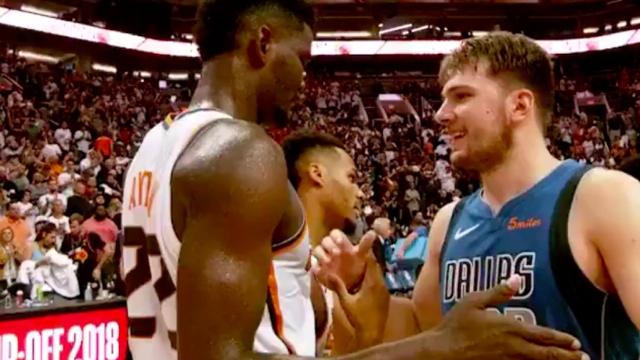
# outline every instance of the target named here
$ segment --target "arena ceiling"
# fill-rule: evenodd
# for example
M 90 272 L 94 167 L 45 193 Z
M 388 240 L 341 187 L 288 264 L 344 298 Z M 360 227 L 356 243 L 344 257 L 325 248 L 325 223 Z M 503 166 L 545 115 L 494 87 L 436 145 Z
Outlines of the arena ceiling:
M 317 33 L 338 32 L 358 32 L 362 35 L 368 33 L 368 38 L 378 38 L 380 31 L 408 24 L 412 27 L 383 34 L 383 38 L 424 38 L 467 37 L 474 31 L 487 31 L 498 29 L 521 32 L 535 38 L 562 38 L 582 36 L 585 28 L 592 28 L 592 34 L 612 31 L 629 26 L 632 18 L 640 16 L 640 1 L 633 0 L 410 0 L 312 0 L 317 13 Z M 187 40 L 193 23 L 197 0 L 0 0 L 2 6 L 17 8 L 27 6 L 52 12 L 65 19 L 98 25 L 155 38 L 166 39 L 170 38 Z M 340 35 L 327 35 L 336 38 Z

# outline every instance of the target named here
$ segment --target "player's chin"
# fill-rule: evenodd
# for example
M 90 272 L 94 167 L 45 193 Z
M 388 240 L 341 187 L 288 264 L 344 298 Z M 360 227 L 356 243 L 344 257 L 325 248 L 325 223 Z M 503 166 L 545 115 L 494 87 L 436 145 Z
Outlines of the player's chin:
M 454 150 L 451 154 L 450 159 L 451 163 L 455 168 L 465 170 L 474 170 L 476 167 L 475 161 L 470 157 L 466 151 L 462 150 Z

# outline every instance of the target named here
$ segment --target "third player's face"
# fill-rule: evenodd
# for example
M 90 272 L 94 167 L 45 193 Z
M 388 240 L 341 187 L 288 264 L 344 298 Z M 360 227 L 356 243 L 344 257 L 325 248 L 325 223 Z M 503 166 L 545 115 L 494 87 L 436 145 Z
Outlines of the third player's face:
M 482 66 L 477 69 L 468 68 L 453 75 L 443 87 L 443 104 L 436 115 L 436 119 L 445 126 L 446 130 L 451 137 L 451 146 L 452 150 L 451 159 L 453 165 L 460 168 L 482 172 L 491 170 L 501 163 L 510 149 L 512 144 L 513 134 L 506 117 L 506 96 L 500 82 L 493 77 L 488 76 Z
M 350 156 L 342 150 L 338 150 L 339 154 L 336 161 L 334 160 L 328 164 L 328 170 L 329 174 L 325 189 L 327 198 L 331 199 L 329 212 L 341 222 L 354 224 L 360 211 L 361 201 L 364 196 L 356 182 L 356 170 L 354 162 Z

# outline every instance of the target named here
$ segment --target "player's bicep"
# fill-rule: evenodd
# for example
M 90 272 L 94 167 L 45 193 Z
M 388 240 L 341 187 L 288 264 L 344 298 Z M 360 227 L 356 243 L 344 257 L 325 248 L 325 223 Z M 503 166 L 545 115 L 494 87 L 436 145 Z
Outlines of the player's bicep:
M 178 189 L 187 196 L 185 215 L 186 221 L 181 236 L 182 245 L 178 269 L 178 351 L 181 359 L 210 359 L 241 358 L 243 353 L 251 352 L 255 332 L 264 309 L 271 254 L 271 235 L 282 217 L 288 196 L 285 162 L 276 145 L 265 139 L 257 142 L 252 141 L 228 148 L 211 163 L 201 165 L 209 168 L 207 174 L 196 173 L 189 177 L 188 168 Z
M 588 187 L 588 197 L 585 202 L 580 205 L 586 205 L 589 216 L 588 222 L 590 226 L 589 237 L 596 246 L 603 259 L 608 272 L 614 284 L 616 291 L 632 321 L 640 329 L 640 266 L 640 201 L 640 182 L 624 174 L 617 172 L 608 171 L 592 175 L 587 181 Z
M 413 306 L 421 331 L 427 330 L 438 324 L 442 316 L 440 301 L 440 256 L 455 203 L 450 203 L 441 209 L 434 219 L 430 233 L 427 248 L 427 254 L 425 259 L 425 263 L 420 273 L 415 285 L 413 297 Z

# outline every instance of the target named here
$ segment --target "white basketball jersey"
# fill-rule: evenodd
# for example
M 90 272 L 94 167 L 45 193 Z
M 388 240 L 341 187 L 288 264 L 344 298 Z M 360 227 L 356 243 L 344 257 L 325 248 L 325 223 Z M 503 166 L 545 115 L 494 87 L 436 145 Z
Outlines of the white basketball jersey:
M 123 254 L 130 332 L 129 343 L 134 360 L 175 360 L 177 356 L 177 318 L 176 305 L 177 267 L 181 244 L 172 227 L 170 181 L 173 168 L 178 158 L 199 131 L 213 121 L 231 116 L 212 109 L 199 109 L 183 113 L 173 120 L 169 117 L 163 122 L 153 127 L 145 137 L 128 170 L 125 182 L 122 222 L 125 234 Z M 314 317 L 310 297 L 310 277 L 307 271 L 310 261 L 310 248 L 307 228 L 304 223 L 297 235 L 273 247 L 273 260 L 270 268 L 266 303 L 262 319 L 255 336 L 254 350 L 258 352 L 315 356 L 315 340 Z

